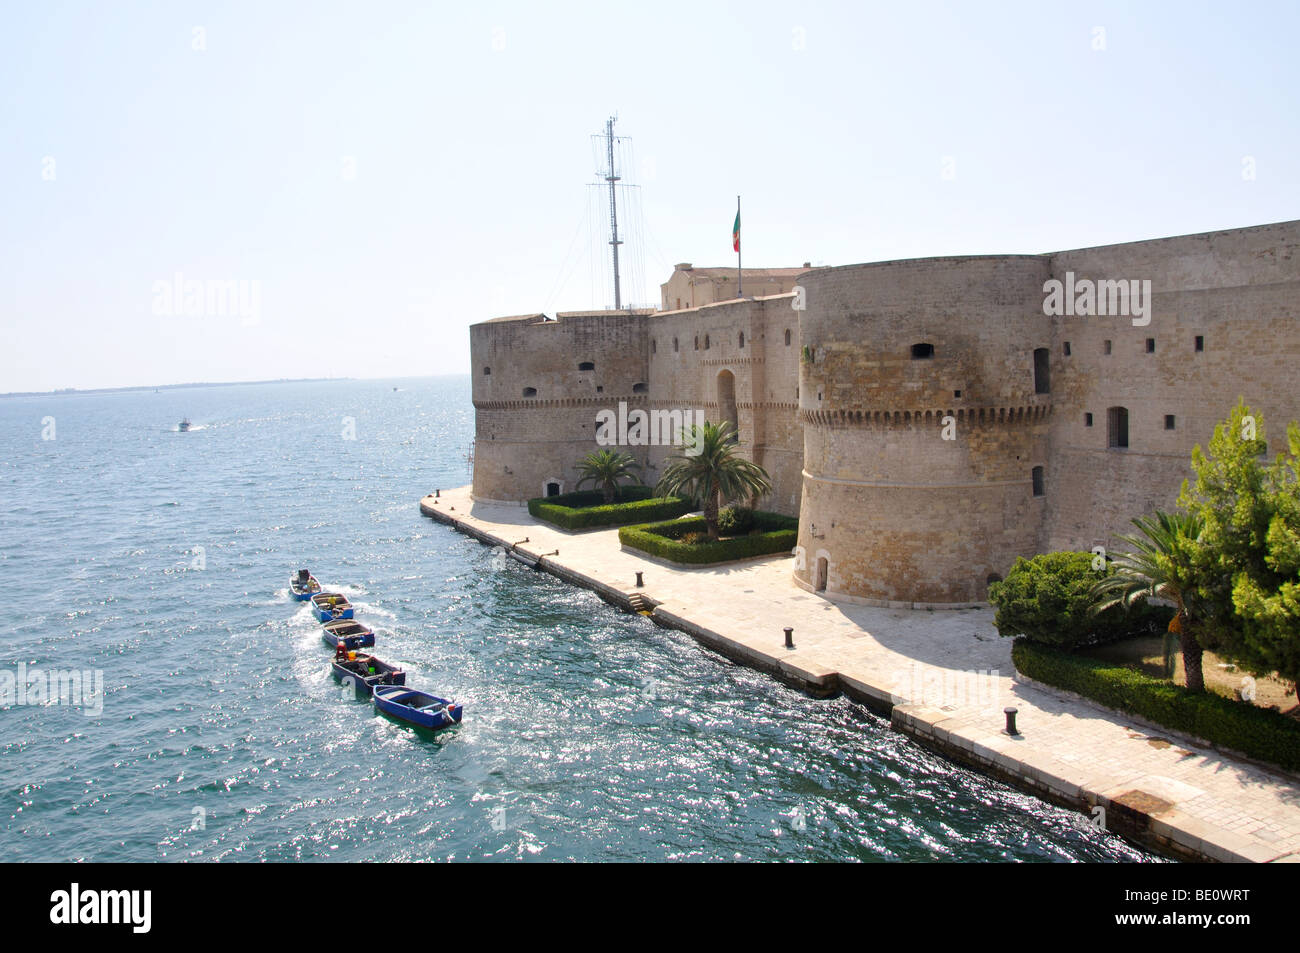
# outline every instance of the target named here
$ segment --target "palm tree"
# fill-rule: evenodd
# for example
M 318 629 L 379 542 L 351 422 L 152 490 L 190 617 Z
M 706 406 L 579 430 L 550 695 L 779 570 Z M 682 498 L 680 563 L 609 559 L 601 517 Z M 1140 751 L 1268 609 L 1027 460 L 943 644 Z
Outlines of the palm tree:
M 603 491 L 605 505 L 614 502 L 619 482 L 624 479 L 630 479 L 638 484 L 642 482 L 638 473 L 640 466 L 630 454 L 617 452 L 612 450 L 602 450 L 589 453 L 576 467 L 580 477 L 576 485 L 579 489 L 586 483 L 591 482 L 600 486 Z
M 1165 599 L 1174 603 L 1176 611 L 1168 630 L 1179 637 L 1187 688 L 1194 692 L 1204 692 L 1202 665 L 1203 647 L 1196 637 L 1196 606 L 1188 604 L 1194 595 L 1196 581 L 1195 556 L 1204 524 L 1202 519 L 1192 514 L 1157 511 L 1151 516 L 1136 518 L 1132 521 L 1142 534 L 1119 537 L 1134 550 L 1115 557 L 1112 564 L 1114 572 L 1100 580 L 1093 588 L 1094 604 L 1091 611 L 1099 613 L 1117 605 L 1128 608 L 1135 602 L 1149 597 Z
M 706 422 L 703 426 L 692 426 L 687 439 L 687 451 L 669 458 L 669 463 L 655 489 L 658 496 L 680 495 L 701 502 L 710 540 L 719 540 L 718 515 L 721 497 L 730 500 L 748 497 L 754 500 L 772 490 L 769 474 L 759 465 L 738 455 L 734 441 L 734 427 L 728 422 L 714 424 Z

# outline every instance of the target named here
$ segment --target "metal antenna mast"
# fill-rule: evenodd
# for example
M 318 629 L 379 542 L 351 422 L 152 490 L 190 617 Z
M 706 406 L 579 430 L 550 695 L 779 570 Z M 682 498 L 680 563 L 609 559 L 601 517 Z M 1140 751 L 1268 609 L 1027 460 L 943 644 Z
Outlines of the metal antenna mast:
M 615 310 L 621 310 L 621 297 L 619 267 L 619 245 L 623 243 L 618 239 L 618 229 L 616 199 L 616 184 L 620 178 L 617 174 L 615 166 L 613 129 L 615 117 L 607 119 L 606 133 L 608 162 L 606 180 L 609 184 L 610 218 L 612 255 L 615 305 Z

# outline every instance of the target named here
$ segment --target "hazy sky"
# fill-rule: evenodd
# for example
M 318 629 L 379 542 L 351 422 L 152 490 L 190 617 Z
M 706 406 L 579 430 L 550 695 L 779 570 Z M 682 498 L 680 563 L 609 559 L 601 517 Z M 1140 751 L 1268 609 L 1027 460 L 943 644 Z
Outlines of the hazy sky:
M 776 266 L 976 253 L 1032 253 L 1300 218 L 1300 3 L 1088 3 L 606 3 L 48 2 L 0 1 L 0 318 L 4 391 L 310 376 L 393 376 L 467 372 L 469 324 L 495 315 L 592 307 L 583 230 L 594 167 L 590 138 L 613 112 L 634 143 L 647 245 L 645 285 L 629 296 L 653 302 L 674 261 L 730 266 L 735 195 L 743 194 L 745 265 Z M 204 298 L 195 315 L 158 293 L 180 275 L 183 282 L 243 282 L 243 316 Z

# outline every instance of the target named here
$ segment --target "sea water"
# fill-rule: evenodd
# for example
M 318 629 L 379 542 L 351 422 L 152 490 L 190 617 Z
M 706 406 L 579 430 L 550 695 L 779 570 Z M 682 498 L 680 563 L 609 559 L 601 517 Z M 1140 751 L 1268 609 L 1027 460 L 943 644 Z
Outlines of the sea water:
M 100 861 L 481 860 L 1134 860 L 1148 857 L 1074 813 L 1059 809 L 930 754 L 846 698 L 816 700 L 724 659 L 691 640 L 510 560 L 418 513 L 421 495 L 468 482 L 474 420 L 467 377 L 290 383 L 0 399 L 0 570 L 6 603 L 0 669 L 38 697 L 8 695 L 0 708 L 0 851 L 6 860 Z M 288 576 L 302 566 L 354 602 L 358 618 L 377 631 L 377 656 L 404 667 L 410 684 L 465 703 L 464 724 L 429 738 L 384 717 L 329 677 L 330 654 L 307 607 L 287 597 Z

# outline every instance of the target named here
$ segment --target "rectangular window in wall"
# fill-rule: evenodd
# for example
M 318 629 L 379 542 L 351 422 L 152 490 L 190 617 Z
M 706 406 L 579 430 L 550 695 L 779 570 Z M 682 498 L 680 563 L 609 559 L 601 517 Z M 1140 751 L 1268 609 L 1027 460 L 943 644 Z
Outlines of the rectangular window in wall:
M 1035 394 L 1050 394 L 1050 362 L 1049 351 L 1046 347 L 1035 349 L 1033 353 L 1033 369 L 1035 390 Z
M 1129 414 L 1127 408 L 1117 406 L 1108 409 L 1108 447 L 1115 449 L 1127 449 L 1129 445 Z
M 1204 336 L 1198 334 L 1195 338 L 1195 352 L 1204 352 Z
M 1164 419 L 1165 421 L 1165 430 L 1175 430 L 1176 418 L 1174 414 L 1167 414 Z
M 1041 497 L 1045 495 L 1044 482 L 1044 468 L 1041 466 L 1033 467 L 1031 472 L 1033 492 L 1033 496 L 1037 497 Z

